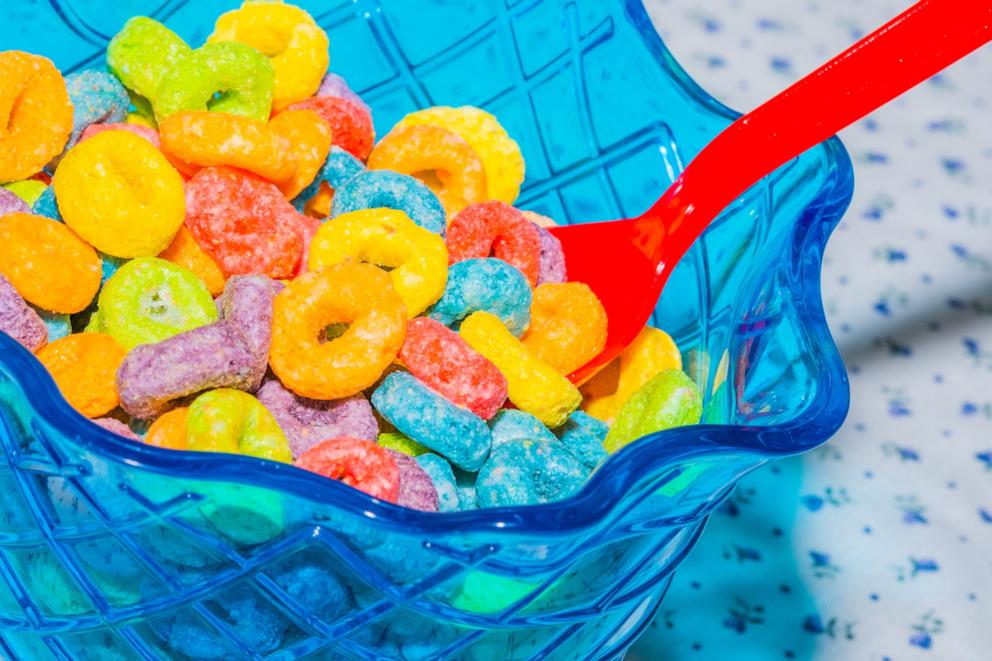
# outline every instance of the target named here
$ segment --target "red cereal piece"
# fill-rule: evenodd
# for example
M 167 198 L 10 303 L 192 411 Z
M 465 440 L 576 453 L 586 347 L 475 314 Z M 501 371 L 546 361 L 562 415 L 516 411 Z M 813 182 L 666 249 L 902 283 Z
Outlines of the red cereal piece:
M 345 437 L 339 437 L 324 441 L 302 454 L 295 462 L 296 466 L 332 479 L 339 480 L 376 498 L 394 503 L 398 501 L 400 485 L 400 471 L 396 461 L 388 450 L 371 441 Z
M 255 175 L 225 167 L 213 167 L 200 170 L 186 185 L 186 225 L 199 246 L 214 259 L 226 275 L 264 274 L 276 279 L 291 277 L 299 263 L 303 248 L 303 237 L 298 225 L 300 216 L 275 185 Z
M 89 125 L 83 131 L 80 138 L 80 142 L 106 131 L 115 130 L 122 130 L 131 132 L 147 140 L 157 148 L 161 148 L 161 143 L 158 132 L 150 127 L 129 123 L 95 123 Z
M 331 126 L 333 144 L 362 160 L 366 160 L 374 145 L 375 133 L 372 118 L 368 111 L 350 99 L 338 97 L 317 96 L 289 105 L 286 110 L 313 110 Z
M 418 317 L 408 323 L 405 341 L 399 353 L 399 359 L 417 379 L 458 406 L 465 407 L 486 421 L 495 415 L 507 397 L 507 381 L 494 364 L 477 352 L 456 333 L 439 322 L 425 317 Z
M 468 206 L 456 215 L 447 230 L 446 243 L 449 253 L 449 265 L 468 259 L 494 256 L 520 269 L 532 286 L 536 286 L 539 277 L 541 246 L 540 235 L 536 227 L 531 223 L 516 209 L 501 201 L 489 201 Z

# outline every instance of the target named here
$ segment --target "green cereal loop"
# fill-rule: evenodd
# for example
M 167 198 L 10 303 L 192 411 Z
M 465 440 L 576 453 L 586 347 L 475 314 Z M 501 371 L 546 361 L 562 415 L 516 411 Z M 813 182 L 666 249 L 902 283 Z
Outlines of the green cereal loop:
M 605 449 L 611 453 L 646 435 L 667 429 L 699 423 L 702 415 L 701 396 L 695 383 L 682 370 L 670 369 L 660 372 L 634 393 L 621 409 L 604 442 Z
M 390 433 L 379 434 L 377 442 L 382 447 L 396 451 L 409 456 L 414 457 L 430 452 L 430 449 L 400 433 Z
M 177 63 L 162 82 L 153 101 L 156 116 L 159 120 L 176 112 L 187 110 L 212 110 L 247 116 L 266 122 L 270 115 L 274 82 L 274 71 L 269 60 L 258 50 L 238 42 L 218 42 L 204 45 Z
M 225 483 L 194 483 L 190 488 L 205 499 L 199 507 L 200 512 L 218 532 L 237 545 L 252 546 L 272 540 L 283 532 L 285 523 L 283 495 L 272 490 Z
M 141 96 L 154 100 L 157 88 L 175 64 L 193 52 L 182 38 L 158 21 L 145 17 L 134 17 L 110 40 L 107 50 L 107 63 L 110 70 L 129 90 Z
M 531 594 L 540 583 L 491 574 L 473 569 L 465 575 L 452 601 L 453 607 L 472 613 L 496 613 L 505 609 Z
M 292 458 L 287 438 L 270 412 L 254 396 L 228 387 L 203 393 L 190 405 L 187 420 L 187 439 L 190 450 L 235 453 L 290 463 Z
M 204 283 L 190 271 L 165 260 L 153 257 L 144 257 L 131 260 L 122 266 L 106 282 L 98 298 L 99 324 L 103 332 L 110 334 L 127 350 L 141 344 L 156 343 L 178 334 L 216 321 L 218 316 L 216 306 Z

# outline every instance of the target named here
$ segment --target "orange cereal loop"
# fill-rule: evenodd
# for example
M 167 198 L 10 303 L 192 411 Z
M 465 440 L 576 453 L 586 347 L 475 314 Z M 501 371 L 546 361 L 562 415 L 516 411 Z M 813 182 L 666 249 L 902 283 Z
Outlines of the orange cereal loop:
M 534 291 L 530 325 L 522 340 L 523 345 L 536 357 L 550 365 L 562 374 L 568 374 L 582 366 L 601 352 L 605 345 L 607 334 L 607 318 L 605 309 L 597 297 L 586 284 L 577 282 L 549 283 L 538 286 Z
M 71 132 L 73 123 L 73 109 L 63 78 L 51 61 L 46 58 L 18 51 L 0 52 L 0 183 L 25 179 L 40 171 L 50 160 L 61 153 Z
M 167 412 L 156 419 L 149 428 L 144 440 L 146 444 L 169 449 L 182 450 L 188 449 L 187 428 L 188 407 L 180 407 Z
M 270 121 L 268 126 L 270 131 L 287 139 L 291 147 L 290 153 L 293 163 L 293 172 L 290 177 L 279 183 L 279 188 L 288 199 L 294 198 L 312 182 L 326 159 L 331 147 L 332 133 L 327 123 L 313 110 L 290 110 L 279 114 Z
M 383 138 L 372 151 L 368 160 L 368 168 L 390 170 L 418 177 L 433 190 L 442 203 L 449 218 L 456 214 L 466 206 L 487 200 L 487 179 L 481 160 L 469 144 L 458 134 L 436 126 L 428 125 L 399 125 Z
M 294 163 L 291 157 L 292 145 L 285 137 L 270 130 L 266 123 L 246 116 L 210 111 L 185 111 L 172 114 L 159 123 L 159 131 L 162 149 L 173 162 L 202 167 L 226 165 L 246 170 L 272 181 L 284 181 L 294 174 Z
M 311 199 L 306 202 L 304 209 L 305 215 L 320 219 L 325 219 L 330 215 L 334 192 L 330 186 L 326 181 L 322 181 L 317 193 Z
M 300 396 L 321 400 L 337 399 L 353 395 L 371 386 L 394 361 L 405 338 L 407 315 L 406 308 L 395 289 L 389 274 L 374 265 L 362 263 L 347 262 L 328 266 L 320 271 L 303 273 L 275 297 L 269 365 L 283 384 Z M 333 324 L 349 324 L 344 333 L 325 342 L 325 329 Z
M 78 312 L 86 308 L 99 290 L 101 278 L 101 261 L 94 249 L 63 224 L 46 217 L 14 212 L 0 217 L 0 270 L 25 300 L 47 311 L 66 314 Z
M 116 373 L 126 354 L 125 349 L 110 335 L 94 332 L 69 335 L 48 344 L 36 353 L 37 358 L 48 370 L 63 396 L 72 407 L 88 418 L 98 418 L 120 405 L 116 383 Z
M 181 226 L 175 238 L 168 248 L 157 256 L 161 258 L 188 269 L 204 282 L 211 296 L 217 297 L 223 292 L 227 278 L 215 261 L 198 245 L 187 227 Z

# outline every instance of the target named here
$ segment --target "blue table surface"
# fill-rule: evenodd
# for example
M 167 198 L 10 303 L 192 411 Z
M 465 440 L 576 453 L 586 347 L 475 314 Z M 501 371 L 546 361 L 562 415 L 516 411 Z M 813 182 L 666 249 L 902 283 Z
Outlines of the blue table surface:
M 635 660 L 696 659 L 978 659 L 990 657 L 992 588 L 992 244 L 992 49 L 987 47 L 841 134 L 855 164 L 857 193 L 828 250 L 822 283 L 828 316 L 850 372 L 853 404 L 846 425 L 832 441 L 816 452 L 767 467 L 746 478 L 710 524 L 700 544 L 679 572 L 656 620 L 628 657 Z M 750 109 L 909 5 L 907 0 L 646 0 L 653 17 L 674 55 L 707 90 L 735 109 Z

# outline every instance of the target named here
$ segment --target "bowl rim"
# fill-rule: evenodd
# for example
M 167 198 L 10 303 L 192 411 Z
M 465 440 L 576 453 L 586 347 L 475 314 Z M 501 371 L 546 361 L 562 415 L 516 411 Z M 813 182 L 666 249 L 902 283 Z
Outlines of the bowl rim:
M 164 449 L 129 440 L 92 423 L 69 406 L 48 373 L 33 354 L 0 332 L 0 363 L 5 363 L 34 413 L 64 437 L 110 461 L 172 477 L 217 482 L 228 482 L 270 489 L 375 521 L 378 526 L 417 535 L 485 532 L 489 534 L 540 534 L 547 537 L 562 536 L 602 525 L 636 482 L 629 479 L 654 467 L 725 456 L 748 457 L 752 467 L 770 459 L 803 452 L 827 440 L 842 424 L 849 406 L 849 389 L 846 371 L 825 319 L 819 282 L 823 251 L 831 231 L 845 211 L 853 189 L 853 172 L 850 159 L 839 138 L 834 137 L 813 149 L 824 150 L 826 166 L 837 174 L 820 188 L 807 210 L 831 192 L 843 192 L 816 221 L 828 231 L 813 232 L 812 225 L 793 235 L 802 242 L 800 252 L 815 259 L 805 259 L 801 277 L 806 287 L 795 303 L 800 324 L 806 328 L 825 356 L 815 397 L 800 414 L 782 425 L 756 426 L 702 424 L 672 429 L 642 437 L 609 457 L 576 494 L 554 503 L 443 513 L 420 512 L 382 501 L 343 484 L 292 466 L 247 456 Z M 665 46 L 640 0 L 619 0 L 651 55 L 679 86 L 709 112 L 730 120 L 740 115 L 704 91 L 681 67 Z

